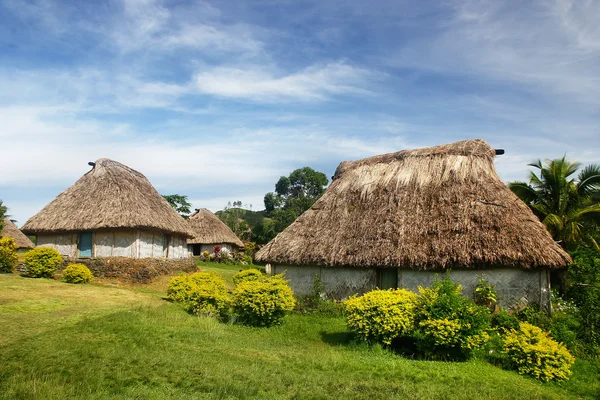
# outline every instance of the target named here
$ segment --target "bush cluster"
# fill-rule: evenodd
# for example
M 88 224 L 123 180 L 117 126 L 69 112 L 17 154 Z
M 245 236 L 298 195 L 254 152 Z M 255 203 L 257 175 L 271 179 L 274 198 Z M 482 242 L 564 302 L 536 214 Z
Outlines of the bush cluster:
M 87 266 L 83 264 L 69 264 L 62 272 L 62 279 L 66 282 L 75 284 L 88 283 L 93 280 L 93 274 Z
M 347 323 L 350 329 L 361 337 L 371 343 L 378 342 L 389 346 L 394 338 L 401 336 L 410 335 L 414 330 L 415 309 L 418 296 L 414 293 L 402 289 L 396 290 L 374 290 L 362 296 L 353 296 L 345 302 L 346 308 Z
M 489 346 L 489 358 L 504 366 L 544 381 L 567 379 L 574 359 L 565 346 L 552 339 L 549 333 L 528 323 L 520 323 L 516 317 L 503 310 L 490 314 L 489 296 L 479 305 L 462 295 L 462 288 L 450 279 L 436 281 L 431 288 L 419 288 L 419 295 L 403 290 L 375 290 L 360 296 L 353 296 L 345 302 L 345 313 L 349 329 L 355 333 L 357 337 L 370 343 L 379 343 L 385 346 L 407 345 L 418 350 L 420 354 L 432 359 L 464 360 L 473 356 L 477 350 Z M 565 328 L 568 324 L 561 319 L 550 318 L 532 306 L 519 313 L 520 317 L 547 323 L 552 330 L 552 335 L 568 337 L 570 330 Z
M 254 268 L 250 268 L 250 269 L 241 270 L 235 274 L 234 274 L 232 278 L 235 285 L 236 284 L 237 285 L 244 281 L 251 280 L 258 280 L 262 279 L 263 275 L 259 270 Z
M 280 275 L 275 275 L 256 280 L 244 280 L 239 283 L 233 292 L 232 308 L 233 312 L 243 323 L 254 326 L 262 326 L 267 327 L 280 324 L 285 314 L 293 310 L 295 303 L 294 295 L 286 280 Z
M 567 288 L 566 293 L 567 297 L 573 301 L 578 310 L 577 316 L 582 327 L 578 331 L 583 342 L 589 350 L 600 355 L 600 253 L 596 248 L 581 246 L 578 250 L 573 252 L 573 257 L 574 263 L 569 266 L 567 278 Z
M 519 330 L 512 330 L 504 337 L 503 344 L 503 351 L 506 355 L 511 366 L 521 374 L 529 375 L 543 381 L 560 380 L 566 380 L 571 374 L 570 369 L 575 360 L 564 345 L 558 343 L 549 337 L 549 335 L 540 328 L 525 322 L 520 324 Z
M 23 260 L 24 265 L 26 269 L 26 275 L 30 277 L 39 278 L 43 277 L 48 278 L 52 278 L 58 267 L 63 264 L 63 259 L 60 253 L 55 249 L 48 247 L 38 247 L 25 253 Z
M 18 262 L 17 245 L 13 239 L 9 237 L 0 237 L 0 272 L 11 273 Z
M 223 279 L 215 273 L 207 272 L 199 272 L 189 275 L 181 275 L 173 278 L 169 283 L 167 294 L 167 299 L 182 304 L 187 311 L 194 314 L 236 318 L 243 323 L 254 326 L 270 326 L 279 324 L 286 313 L 294 308 L 295 302 L 292 291 L 281 275 L 271 276 L 264 276 L 257 270 L 246 270 L 238 273 L 236 281 L 237 285 L 232 294 L 228 292 Z
M 436 283 L 430 288 L 419 288 L 420 294 L 416 310 L 414 336 L 417 340 L 417 345 L 424 353 L 433 358 L 468 359 L 474 350 L 481 348 L 487 341 L 489 337 L 487 332 L 489 328 L 489 311 L 486 307 L 478 306 L 471 300 L 461 295 L 462 287 L 447 278 Z
M 223 279 L 214 272 L 197 272 L 190 275 L 181 275 L 172 279 L 169 284 L 167 294 L 167 298 L 172 301 L 182 303 L 187 311 L 193 314 L 200 315 L 222 316 L 226 314 L 229 308 L 230 300 L 228 292 Z

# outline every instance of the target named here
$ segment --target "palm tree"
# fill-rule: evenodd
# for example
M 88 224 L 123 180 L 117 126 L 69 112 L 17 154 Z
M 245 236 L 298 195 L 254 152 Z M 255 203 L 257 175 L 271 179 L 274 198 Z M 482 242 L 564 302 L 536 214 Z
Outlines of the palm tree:
M 543 165 L 540 159 L 528 165 L 539 170 L 539 177 L 534 171 L 530 171 L 529 182 L 509 182 L 510 189 L 527 204 L 544 224 L 555 239 L 566 249 L 584 241 L 590 243 L 598 249 L 597 237 L 600 231 L 600 164 L 592 164 L 587 166 L 580 171 L 576 179 L 572 176 L 582 167 L 580 163 L 568 161 L 565 155 L 562 159 L 546 160 Z
M 6 217 L 6 213 L 8 210 L 6 206 L 4 206 L 2 200 L 0 200 L 0 235 L 1 237 L 1 233 L 4 227 L 4 220 L 7 216 Z

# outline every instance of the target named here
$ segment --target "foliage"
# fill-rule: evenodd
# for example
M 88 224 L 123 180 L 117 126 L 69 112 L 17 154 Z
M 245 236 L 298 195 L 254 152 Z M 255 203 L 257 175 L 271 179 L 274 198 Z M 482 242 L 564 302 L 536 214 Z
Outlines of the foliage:
M 191 212 L 191 208 L 192 204 L 188 202 L 188 197 L 183 195 L 175 194 L 170 195 L 163 195 L 163 197 L 175 210 L 178 213 L 183 217 L 187 219 Z
M 546 382 L 553 380 L 566 380 L 571 374 L 570 369 L 575 360 L 564 345 L 558 343 L 552 339 L 540 328 L 525 322 L 522 322 L 519 330 L 513 330 L 504 337 L 503 351 L 506 355 L 511 366 L 521 374 L 529 375 Z
M 241 270 L 232 277 L 233 282 L 237 285 L 244 281 L 247 281 L 258 280 L 262 279 L 263 275 L 258 269 L 253 268 L 249 269 Z
M 582 246 L 572 253 L 574 262 L 569 266 L 567 277 L 566 296 L 574 302 L 578 309 L 581 320 L 580 336 L 588 344 L 596 347 L 600 347 L 600 251 L 588 246 Z
M 309 209 L 323 193 L 329 181 L 325 174 L 314 170 L 308 167 L 305 167 L 294 170 L 288 177 L 281 176 L 275 187 L 275 192 L 270 192 L 266 194 L 264 198 L 265 212 L 268 219 L 263 220 L 262 226 L 258 228 L 258 232 L 255 232 L 255 240 L 259 243 L 265 243 L 272 239 L 276 234 L 282 231 L 294 221 L 299 216 L 305 211 Z
M 555 240 L 559 241 L 563 247 L 570 248 L 585 241 L 591 243 L 598 249 L 598 244 L 594 237 L 598 232 L 598 225 L 600 221 L 600 205 L 598 201 L 600 190 L 600 164 L 591 164 L 581 170 L 576 179 L 572 177 L 581 166 L 580 163 L 569 161 L 564 157 L 560 159 L 546 160 L 543 165 L 540 159 L 528 165 L 539 170 L 539 176 L 530 171 L 529 183 L 523 182 L 512 182 L 508 185 L 512 191 L 527 204 L 545 225 Z
M 236 236 L 242 240 L 250 240 L 252 237 L 252 230 L 248 222 L 242 218 L 243 216 L 248 210 L 241 209 L 242 203 L 241 201 L 233 201 L 233 208 L 230 201 L 222 211 L 216 214 L 219 219 L 223 222 L 233 231 Z M 251 203 L 250 205 L 245 205 L 245 207 L 252 207 Z
M 489 327 L 489 309 L 479 306 L 469 299 L 461 295 L 462 290 L 461 286 L 446 278 L 441 281 L 436 281 L 432 287 L 426 289 L 419 287 L 420 294 L 417 305 L 415 316 L 415 337 L 419 348 L 427 355 L 434 358 L 449 359 L 467 359 L 471 357 L 474 350 L 481 348 L 489 338 L 487 331 Z
M 224 280 L 213 273 L 200 272 L 192 275 L 192 279 L 195 283 L 195 287 L 190 291 L 188 299 L 186 303 L 186 308 L 188 312 L 197 315 L 224 316 L 229 309 L 231 300 L 228 292 L 226 288 Z M 198 277 L 198 274 L 203 274 L 203 277 Z
M 196 287 L 196 283 L 191 279 L 190 275 L 185 274 L 181 274 L 173 278 L 169 281 L 166 298 L 173 302 L 180 303 L 184 304 L 188 302 L 190 295 L 191 291 Z
M 275 275 L 262 278 L 259 280 L 246 280 L 239 283 L 233 292 L 233 299 L 232 303 L 233 313 L 238 316 L 243 323 L 254 326 L 259 326 L 268 327 L 280 324 L 285 314 L 293 310 L 295 303 L 293 293 L 283 275 Z
M 27 270 L 27 275 L 30 277 L 38 278 L 42 277 L 51 278 L 59 266 L 63 263 L 63 259 L 60 253 L 55 249 L 47 247 L 39 247 L 29 251 L 24 255 L 23 262 Z
M 318 307 L 322 303 L 323 299 L 324 291 L 323 286 L 323 282 L 318 274 L 314 274 L 313 280 L 312 291 L 307 299 L 313 307 Z
M 508 332 L 514 329 L 519 329 L 519 321 L 516 317 L 505 310 L 501 309 L 500 311 L 491 315 L 490 326 L 501 334 Z
M 490 307 L 497 302 L 497 293 L 494 286 L 487 281 L 484 276 L 479 276 L 477 284 L 474 291 L 474 298 L 477 305 Z
M 395 338 L 410 335 L 414 328 L 414 314 L 418 296 L 414 293 L 401 289 L 381 290 L 377 289 L 360 296 L 353 296 L 345 302 L 346 311 L 345 311 L 348 327 L 362 339 L 368 342 L 390 345 Z
M 3 205 L 3 201 L 1 199 L 0 202 L 0 237 L 4 227 L 4 219 L 6 218 L 6 214 L 8 210 L 8 208 L 7 207 Z
M 65 282 L 74 284 L 87 283 L 93 280 L 93 274 L 87 266 L 83 264 L 69 264 L 62 272 L 62 277 Z
M 202 252 L 202 255 L 203 261 L 210 261 L 210 255 L 211 253 L 207 250 L 206 250 Z
M 169 283 L 166 297 L 171 301 L 183 304 L 187 311 L 193 314 L 200 315 L 225 315 L 229 307 L 230 299 L 223 279 L 214 272 L 197 272 L 190 275 L 180 275 L 171 279 Z
M 257 248 L 256 243 L 249 241 L 244 241 L 244 253 L 252 259 L 257 251 Z
M 7 237 L 0 237 L 0 272 L 4 272 L 9 273 L 13 271 L 14 266 L 18 263 L 18 259 L 17 250 L 18 247 L 13 238 Z

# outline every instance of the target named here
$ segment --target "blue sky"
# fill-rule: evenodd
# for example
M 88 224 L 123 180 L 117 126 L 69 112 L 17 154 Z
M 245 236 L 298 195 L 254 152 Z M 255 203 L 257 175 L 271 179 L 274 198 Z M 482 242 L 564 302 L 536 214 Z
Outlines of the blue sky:
M 583 0 L 501 1 L 442 1 L 284 0 L 195 2 L 148 0 L 106 1 L 46 1 L 0 0 L 0 196 L 20 225 L 90 169 L 86 163 L 107 156 L 144 173 L 161 194 L 186 194 L 195 207 L 206 207 L 216 211 L 235 199 L 261 210 L 263 194 L 272 190 L 278 177 L 306 164 L 331 176 L 340 161 L 471 138 L 482 138 L 507 153 L 497 158 L 496 167 L 502 180 L 526 179 L 529 161 L 566 155 L 585 164 L 600 160 L 600 2 Z

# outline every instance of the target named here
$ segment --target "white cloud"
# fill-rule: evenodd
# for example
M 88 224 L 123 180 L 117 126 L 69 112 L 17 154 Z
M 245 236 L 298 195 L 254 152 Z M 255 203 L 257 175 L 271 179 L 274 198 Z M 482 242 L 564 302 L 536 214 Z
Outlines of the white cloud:
M 565 0 L 547 1 L 543 0 L 524 3 L 517 5 L 494 1 L 459 1 L 451 3 L 455 6 L 454 15 L 447 23 L 437 26 L 433 33 L 424 35 L 403 45 L 389 60 L 392 65 L 441 72 L 449 76 L 460 75 L 501 82 L 507 82 L 520 85 L 518 89 L 543 94 L 548 102 L 577 105 L 594 109 L 600 104 L 600 98 L 596 95 L 600 90 L 600 79 L 597 73 L 600 67 L 600 30 L 598 22 L 600 18 L 600 7 L 597 2 L 589 1 L 572 2 Z
M 199 72 L 194 79 L 197 89 L 202 93 L 219 96 L 264 102 L 271 102 L 291 100 L 316 101 L 324 100 L 334 95 L 343 94 L 370 95 L 370 91 L 366 88 L 368 82 L 375 78 L 374 74 L 368 71 L 348 65 L 342 62 L 338 62 L 319 66 L 312 66 L 296 73 L 288 74 L 277 74 L 271 71 L 255 67 L 245 69 L 224 67 L 218 67 L 211 70 Z

